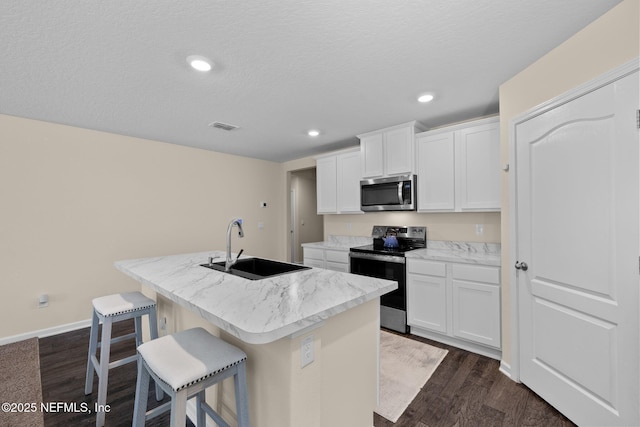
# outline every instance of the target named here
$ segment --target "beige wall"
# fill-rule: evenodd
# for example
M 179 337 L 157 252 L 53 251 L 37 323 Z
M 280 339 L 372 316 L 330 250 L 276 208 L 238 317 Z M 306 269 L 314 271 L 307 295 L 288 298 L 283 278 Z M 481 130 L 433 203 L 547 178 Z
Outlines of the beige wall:
M 244 248 L 247 254 L 283 259 L 285 236 L 283 208 L 285 201 L 280 164 L 32 120 L 0 115 L 0 284 L 2 288 L 0 339 L 12 336 L 90 319 L 92 298 L 110 293 L 140 289 L 138 284 L 114 269 L 113 262 L 122 259 L 218 249 L 224 249 L 227 224 L 232 217 L 241 216 L 245 221 L 245 239 L 233 238 L 233 250 Z M 50 295 L 50 307 L 37 309 L 37 296 L 43 293 Z M 268 201 L 268 208 L 258 207 L 261 200 Z M 264 222 L 264 229 L 258 230 L 258 222 Z
M 611 69 L 639 56 L 639 23 L 640 13 L 638 0 L 626 0 L 617 6 L 505 83 L 500 88 L 500 111 L 502 154 L 502 163 L 509 163 L 509 126 L 512 119 L 536 106 L 600 75 Z M 509 291 L 511 268 L 502 268 L 502 312 L 503 360 L 507 363 L 511 363 L 510 295 Z M 502 266 L 511 266 L 509 239 L 509 197 L 508 174 L 504 174 L 502 181 L 502 222 L 501 226 L 502 246 Z
M 372 212 L 358 215 L 325 215 L 324 223 L 325 237 L 329 235 L 370 236 L 373 225 L 394 225 L 427 226 L 427 240 L 442 240 L 495 243 L 500 243 L 500 213 L 493 212 L 487 213 L 437 213 L 393 212 Z M 476 224 L 482 224 L 484 229 L 482 235 L 476 235 Z

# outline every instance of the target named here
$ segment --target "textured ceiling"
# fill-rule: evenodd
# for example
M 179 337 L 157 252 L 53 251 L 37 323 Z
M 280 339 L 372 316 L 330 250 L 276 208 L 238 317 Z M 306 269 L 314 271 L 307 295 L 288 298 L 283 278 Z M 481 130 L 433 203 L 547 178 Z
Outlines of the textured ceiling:
M 108 0 L 1 0 L 0 13 L 0 113 L 71 125 L 280 162 L 357 144 L 357 134 L 416 119 L 429 128 L 498 112 L 498 86 L 620 2 L 616 0 L 425 0 L 419 1 L 363 0 L 162 0 L 154 1 Z M 211 72 L 203 74 L 189 68 L 185 58 L 192 53 L 207 56 L 217 64 Z M 207 126 L 215 120 L 241 127 L 227 133 Z M 437 96 L 431 104 L 417 104 L 416 95 L 430 91 Z M 312 127 L 321 130 L 321 136 L 311 139 L 305 132 Z

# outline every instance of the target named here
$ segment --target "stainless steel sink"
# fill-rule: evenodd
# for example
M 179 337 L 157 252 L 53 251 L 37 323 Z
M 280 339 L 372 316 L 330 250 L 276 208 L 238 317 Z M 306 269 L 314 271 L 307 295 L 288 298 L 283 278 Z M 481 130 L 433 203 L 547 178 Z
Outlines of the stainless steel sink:
M 227 273 L 252 280 L 258 280 L 284 274 L 311 268 L 306 266 L 281 262 L 259 258 L 245 258 L 237 261 Z M 225 272 L 225 260 L 220 262 L 200 264 L 201 266 L 215 270 Z

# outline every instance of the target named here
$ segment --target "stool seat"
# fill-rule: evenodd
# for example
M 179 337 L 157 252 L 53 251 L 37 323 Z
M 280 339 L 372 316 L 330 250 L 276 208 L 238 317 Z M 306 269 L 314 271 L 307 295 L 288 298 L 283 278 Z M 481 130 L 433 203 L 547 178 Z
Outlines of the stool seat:
M 96 311 L 103 316 L 107 317 L 114 316 L 131 312 L 150 308 L 155 306 L 156 302 L 152 299 L 147 297 L 139 292 L 130 292 L 126 293 L 122 293 L 104 296 L 93 299 L 92 304 Z
M 205 415 L 209 415 L 218 426 L 229 427 L 228 423 L 205 401 L 205 389 L 233 376 L 235 391 L 237 426 L 242 427 L 249 427 L 248 392 L 246 382 L 246 363 L 247 357 L 244 351 L 212 335 L 202 328 L 193 328 L 147 342 L 138 346 L 138 374 L 132 427 L 140 427 L 145 425 L 146 420 L 154 418 L 167 410 L 171 410 L 171 427 L 185 426 L 187 400 L 194 397 L 196 405 L 196 426 L 206 426 Z M 149 385 L 151 378 L 166 393 L 171 397 L 171 401 L 148 411 L 146 410 Z
M 240 363 L 246 360 L 247 356 L 243 351 L 236 347 L 211 335 L 205 330 L 201 328 L 195 328 L 162 337 L 145 343 L 138 347 L 138 351 L 150 369 L 175 391 L 182 389 Z

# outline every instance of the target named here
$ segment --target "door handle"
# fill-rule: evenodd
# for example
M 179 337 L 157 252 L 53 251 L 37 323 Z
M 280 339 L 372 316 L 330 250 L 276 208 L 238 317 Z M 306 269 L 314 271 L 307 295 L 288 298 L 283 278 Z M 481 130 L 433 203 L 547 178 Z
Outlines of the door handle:
M 523 271 L 527 271 L 528 270 L 528 266 L 526 262 L 522 262 L 516 261 L 515 266 L 515 268 Z

